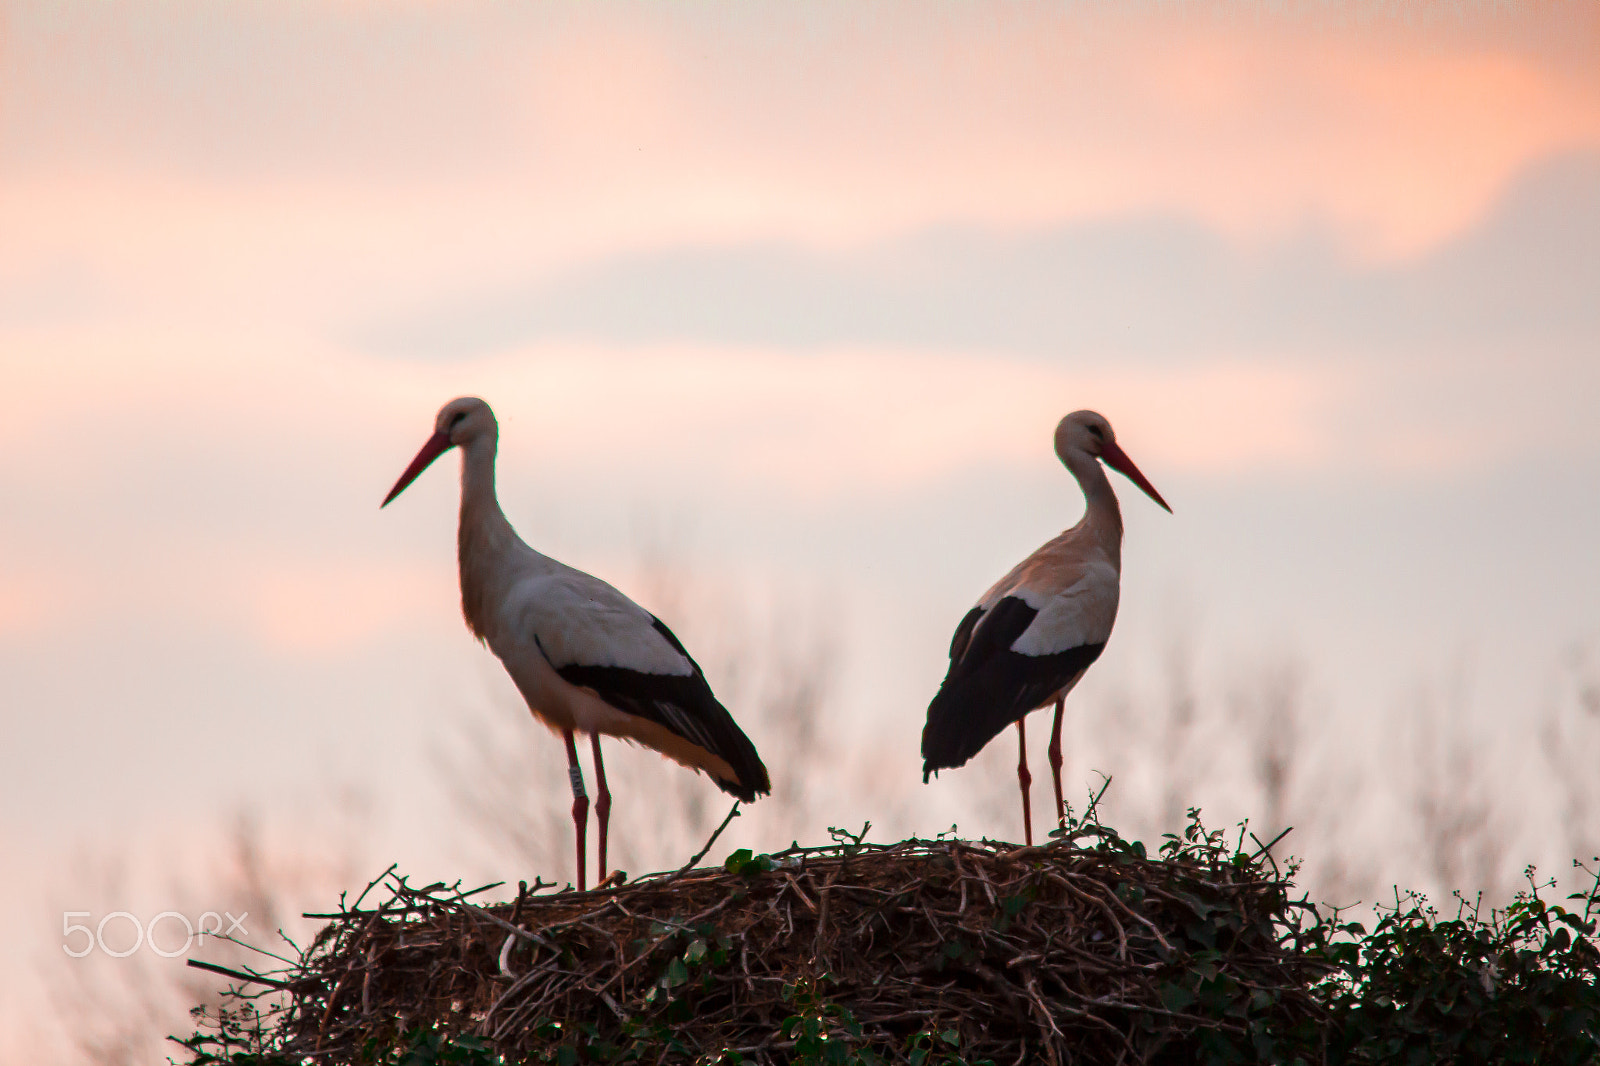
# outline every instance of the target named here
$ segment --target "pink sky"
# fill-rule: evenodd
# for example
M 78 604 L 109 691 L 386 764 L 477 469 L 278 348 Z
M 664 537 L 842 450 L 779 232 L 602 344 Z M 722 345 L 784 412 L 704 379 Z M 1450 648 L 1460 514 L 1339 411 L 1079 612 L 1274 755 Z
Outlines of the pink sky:
M 335 263 L 382 285 L 408 273 L 416 284 L 563 264 L 662 243 L 777 239 L 850 245 L 943 223 L 1029 228 L 1077 218 L 1149 213 L 1184 214 L 1243 240 L 1319 225 L 1368 255 L 1415 255 L 1471 225 L 1530 161 L 1600 143 L 1600 78 L 1578 49 L 1553 43 L 1555 14 L 1530 27 L 1487 15 L 1463 27 L 1416 31 L 1382 19 L 1363 28 L 1320 28 L 1292 18 L 1239 20 L 1123 15 L 1044 6 L 950 10 L 931 20 L 902 5 L 857 20 L 809 9 L 534 12 L 428 7 L 389 17 L 366 7 L 218 10 L 185 5 L 71 13 L 27 6 L 13 13 L 6 79 L 6 277 L 67 259 L 175 295 L 325 282 Z M 1566 5 L 1567 34 L 1596 32 Z
M 172 829 L 175 781 L 127 770 L 128 754 L 164 752 L 178 735 L 253 746 L 261 768 L 195 767 L 236 802 L 270 805 L 272 775 L 297 758 L 381 791 L 386 777 L 340 757 L 337 739 L 387 729 L 381 759 L 426 776 L 425 732 L 448 701 L 483 702 L 488 668 L 455 617 L 451 542 L 453 472 L 435 471 L 381 515 L 375 505 L 452 395 L 483 394 L 502 414 L 502 495 L 528 539 L 569 561 L 639 586 L 639 515 L 682 531 L 686 571 L 755 612 L 817 600 L 837 609 L 845 659 L 835 713 L 891 752 L 885 764 L 914 784 L 913 737 L 954 621 L 1008 563 L 1077 516 L 1076 492 L 1049 452 L 1049 429 L 1067 409 L 1098 407 L 1177 512 L 1170 518 L 1129 495 L 1128 589 L 1114 651 L 1076 697 L 1088 713 L 1139 687 L 1170 629 L 1173 599 L 1198 602 L 1204 665 L 1217 676 L 1269 645 L 1301 654 L 1334 714 L 1369 714 L 1467 648 L 1511 642 L 1482 678 L 1484 701 L 1537 688 L 1558 643 L 1600 640 L 1590 586 L 1600 514 L 1600 374 L 1594 316 L 1547 279 L 1591 277 L 1597 252 L 1582 240 L 1600 169 L 1600 8 L 1574 2 L 1508 12 L 1425 4 L 1404 20 L 1387 13 L 1252 15 L 1223 3 L 1135 15 L 1106 5 L 700 7 L 294 4 L 265 7 L 186 3 L 79 7 L 14 3 L 0 13 L 0 530 L 1 842 L 47 866 L 76 837 Z M 979 295 L 957 283 L 968 247 L 1031 279 L 1026 251 L 1095 239 L 1120 258 L 1070 285 L 1042 273 L 1028 310 L 1110 306 L 1110 328 L 1056 353 L 986 334 L 893 332 Z M 795 318 L 877 323 L 874 293 L 911 294 L 890 326 L 815 343 L 720 290 L 719 255 L 823 278 Z M 369 339 L 544 299 L 555 312 L 456 353 L 394 352 Z M 749 336 L 632 315 L 635 277 L 701 294 L 713 323 L 751 317 Z M 1216 299 L 1184 310 L 1126 288 L 1192 245 Z M 926 831 L 966 814 L 984 786 L 971 775 L 929 794 Z M 1487 292 L 1497 296 L 1480 329 L 1440 323 Z M 1279 286 L 1308 310 L 1257 332 Z M 843 786 L 841 821 L 871 814 L 872 795 Z M 6 941 L 32 942 L 45 918 L 30 910 Z M 306 753 L 302 737 L 326 728 L 329 746 Z

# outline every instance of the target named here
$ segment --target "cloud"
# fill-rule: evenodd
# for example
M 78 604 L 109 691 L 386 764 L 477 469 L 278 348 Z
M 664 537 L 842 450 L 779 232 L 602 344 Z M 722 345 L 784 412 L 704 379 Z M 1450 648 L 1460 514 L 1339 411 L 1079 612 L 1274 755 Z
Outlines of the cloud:
M 892 239 L 869 248 L 829 251 L 794 244 L 696 245 L 613 259 L 533 282 L 399 310 L 350 330 L 358 343 L 378 351 L 423 358 L 460 358 L 557 340 L 619 346 L 666 344 L 763 347 L 800 351 L 853 346 L 1005 352 L 1087 369 L 1110 360 L 1155 366 L 1199 362 L 1225 355 L 1269 359 L 1348 356 L 1364 352 L 1406 357 L 1443 347 L 1493 354 L 1510 346 L 1572 352 L 1600 330 L 1600 255 L 1600 153 L 1547 160 L 1520 177 L 1480 223 L 1427 255 L 1391 265 L 1359 262 L 1313 234 L 1262 248 L 1248 248 L 1193 222 L 1167 215 L 1085 222 L 1022 234 L 948 227 Z
M 65 614 L 61 585 L 58 575 L 24 572 L 9 567 L 4 571 L 0 571 L 0 638 L 6 638 L 25 632 L 52 626 L 62 621 Z
M 447 566 L 424 568 L 398 560 L 385 563 L 343 558 L 332 564 L 300 558 L 279 560 L 274 567 L 254 566 L 241 569 L 243 581 L 228 593 L 251 623 L 255 637 L 276 653 L 321 656 L 347 654 L 354 647 L 405 627 L 412 618 L 421 617 L 452 598 L 454 575 Z
M 934 18 L 914 3 L 801 10 L 775 4 L 698 8 L 298 5 L 220 7 L 191 1 L 165 5 L 74 9 L 36 2 L 9 7 L 5 98 L 29 103 L 0 111 L 1 201 L 28 207 L 0 212 L 7 244 L 52 240 L 94 257 L 103 226 L 226 265 L 231 255 L 306 263 L 331 250 L 371 253 L 364 275 L 393 282 L 394 249 L 406 251 L 410 291 L 435 291 L 468 273 L 507 265 L 537 272 L 692 242 L 857 247 L 942 227 L 1028 232 L 1113 216 L 1183 217 L 1237 241 L 1273 240 L 1313 224 L 1370 258 L 1415 257 L 1473 223 L 1529 160 L 1600 145 L 1600 74 L 1552 40 L 1589 29 L 1594 15 L 1560 4 L 1416 29 L 1380 16 L 1365 28 L 1316 13 L 1195 18 L 1084 5 L 951 9 Z
M 610 351 L 568 348 L 522 352 L 501 362 L 497 394 L 512 398 L 520 432 L 541 441 L 583 441 L 585 445 L 562 461 L 598 476 L 640 465 L 644 477 L 674 477 L 667 464 L 727 483 L 733 492 L 832 501 L 917 493 L 937 481 L 969 473 L 1052 463 L 1050 442 L 1056 422 L 1069 410 L 1092 405 L 1112 415 L 1132 452 L 1170 469 L 1214 472 L 1299 464 L 1317 456 L 1316 417 L 1336 388 L 1324 373 L 1266 370 L 1224 363 L 1172 373 L 1073 370 L 1007 359 L 874 350 L 831 351 L 812 355 L 682 348 Z M 506 447 L 547 452 L 549 445 L 513 444 L 507 429 Z

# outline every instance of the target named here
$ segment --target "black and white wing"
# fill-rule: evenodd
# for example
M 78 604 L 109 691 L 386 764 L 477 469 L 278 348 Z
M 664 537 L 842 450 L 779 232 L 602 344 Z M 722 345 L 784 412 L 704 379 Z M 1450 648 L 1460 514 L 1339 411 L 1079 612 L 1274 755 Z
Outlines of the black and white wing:
M 754 746 L 713 693 L 697 663 L 665 624 L 612 586 L 581 571 L 562 567 L 521 581 L 508 601 L 517 615 L 513 623 L 517 631 L 533 634 L 541 653 L 564 681 L 591 691 L 609 706 L 660 728 L 714 758 L 692 760 L 725 791 L 747 802 L 770 790 L 769 776 Z M 650 731 L 642 730 L 639 735 L 649 742 Z
M 1114 621 L 1118 588 L 1116 571 L 1108 567 L 1091 566 L 1080 569 L 1071 584 L 1053 590 L 1023 583 L 1008 589 L 997 587 L 965 616 L 953 636 L 948 673 L 929 706 L 922 740 L 925 781 L 934 771 L 962 766 L 1000 732 L 1033 710 L 1070 690 L 1102 652 Z

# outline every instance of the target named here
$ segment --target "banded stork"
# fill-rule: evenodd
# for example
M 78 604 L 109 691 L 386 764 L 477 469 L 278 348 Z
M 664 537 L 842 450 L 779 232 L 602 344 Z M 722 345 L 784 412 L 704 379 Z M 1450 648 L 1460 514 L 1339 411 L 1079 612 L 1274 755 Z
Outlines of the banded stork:
M 599 747 L 601 734 L 638 742 L 689 768 L 706 773 L 720 789 L 748 803 L 771 790 L 768 774 L 753 745 L 713 694 L 700 668 L 665 624 L 609 584 L 537 552 L 520 539 L 500 509 L 494 486 L 498 424 L 488 403 L 472 397 L 453 399 L 438 412 L 434 432 L 379 506 L 387 506 L 433 461 L 454 446 L 463 454 L 458 553 L 462 607 L 468 629 L 499 657 L 535 717 L 564 738 L 572 793 L 579 891 L 585 888 L 585 844 L 589 805 L 575 744 L 574 733 L 590 734 L 595 772 L 600 881 L 604 882 L 610 800 Z
M 1102 651 L 1111 632 L 1118 604 L 1123 526 L 1118 502 L 1098 459 L 1125 475 L 1170 514 L 1171 509 L 1116 442 L 1110 423 L 1097 412 L 1083 410 L 1065 416 L 1057 426 L 1054 439 L 1055 453 L 1077 480 L 1086 498 L 1086 513 L 1078 523 L 1035 551 L 992 587 L 962 619 L 951 641 L 948 673 L 929 706 L 922 741 L 925 781 L 939 770 L 962 766 L 1009 724 L 1017 725 L 1020 751 L 1018 769 L 1026 843 L 1033 844 L 1024 717 L 1034 709 L 1055 702 L 1055 720 L 1049 749 L 1058 817 L 1066 823 L 1061 780 L 1061 725 L 1065 698 Z

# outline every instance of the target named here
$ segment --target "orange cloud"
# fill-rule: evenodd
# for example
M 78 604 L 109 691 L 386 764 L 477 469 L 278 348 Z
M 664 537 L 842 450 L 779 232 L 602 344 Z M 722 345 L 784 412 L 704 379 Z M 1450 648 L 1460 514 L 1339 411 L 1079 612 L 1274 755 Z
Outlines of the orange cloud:
M 271 306 L 286 295 L 316 311 L 378 292 L 433 291 L 479 278 L 561 269 L 605 255 L 672 244 L 776 239 L 847 246 L 948 223 L 1025 228 L 1109 215 L 1180 213 L 1249 241 L 1319 224 L 1374 257 L 1417 254 L 1471 225 L 1516 172 L 1549 155 L 1600 145 L 1600 63 L 1575 63 L 1525 43 L 1550 29 L 1535 10 L 1486 19 L 1478 31 L 1324 28 L 1309 18 L 1211 19 L 1093 12 L 1080 6 L 952 9 L 932 20 L 921 7 L 890 5 L 870 13 L 837 9 L 531 9 L 520 15 L 446 6 L 419 16 L 449 34 L 414 36 L 371 55 L 331 47 L 344 9 L 306 10 L 285 31 L 308 42 L 306 80 L 329 91 L 263 99 L 247 68 L 234 75 L 207 69 L 207 93 L 159 95 L 136 78 L 111 26 L 95 43 L 62 39 L 98 57 L 95 63 L 54 63 L 17 44 L 13 95 L 38 105 L 12 132 L 17 161 L 0 180 L 0 266 L 52 256 L 110 272 L 116 290 L 188 309 Z M 226 136 L 227 166 L 173 147 Z
M 13 572 L 0 573 L 0 638 L 44 630 L 63 620 L 68 615 L 66 590 L 57 576 L 37 573 Z
M 1112 419 L 1131 454 L 1151 468 L 1222 477 L 1263 471 L 1436 470 L 1458 466 L 1479 452 L 1470 423 L 1416 417 L 1405 426 L 1370 425 L 1352 442 L 1346 424 L 1376 393 L 1403 398 L 1409 380 L 1442 373 L 1431 362 L 1406 372 L 1326 359 L 1254 363 L 1222 356 L 1171 366 L 1074 368 L 1020 358 L 864 348 L 805 353 L 679 345 L 622 348 L 552 343 L 458 363 L 407 363 L 357 356 L 290 335 L 238 338 L 211 333 L 99 328 L 65 338 L 52 332 L 11 348 L 24 359 L 0 405 L 0 462 L 7 477 L 38 492 L 98 493 L 114 487 L 125 500 L 129 476 L 161 478 L 169 456 L 199 451 L 202 475 L 278 493 L 314 492 L 330 523 L 367 512 L 426 435 L 436 408 L 455 395 L 475 393 L 491 400 L 507 424 L 501 453 L 524 470 L 606 484 L 606 494 L 680 475 L 728 482 L 740 491 L 838 499 L 909 489 L 965 472 L 1049 463 L 1051 431 L 1063 413 L 1094 407 Z M 250 611 L 282 635 L 297 610 L 291 581 L 284 592 L 254 597 Z M 47 466 L 26 461 L 29 454 L 49 454 Z M 1556 424 L 1548 414 L 1529 412 L 1534 422 Z
M 240 606 L 245 608 L 257 634 L 269 648 L 288 653 L 325 655 L 338 653 L 409 623 L 409 619 L 435 611 L 455 598 L 455 575 L 448 565 L 430 571 L 400 563 L 377 565 L 341 558 L 337 565 L 316 565 L 300 559 L 270 568 L 249 568 L 247 579 L 233 592 Z
M 550 454 L 552 441 L 562 442 L 563 461 L 588 470 L 625 469 L 645 456 L 731 479 L 750 489 L 833 499 L 905 491 L 955 473 L 1050 463 L 1052 432 L 1061 415 L 1080 407 L 1096 407 L 1112 419 L 1131 453 L 1154 469 L 1210 473 L 1323 465 L 1331 457 L 1322 422 L 1345 388 L 1337 371 L 1262 368 L 1231 362 L 1161 371 L 1072 371 L 1039 362 L 861 349 L 807 355 L 662 347 L 641 352 L 548 348 L 482 364 L 483 383 L 516 423 L 501 448 L 525 462 Z

